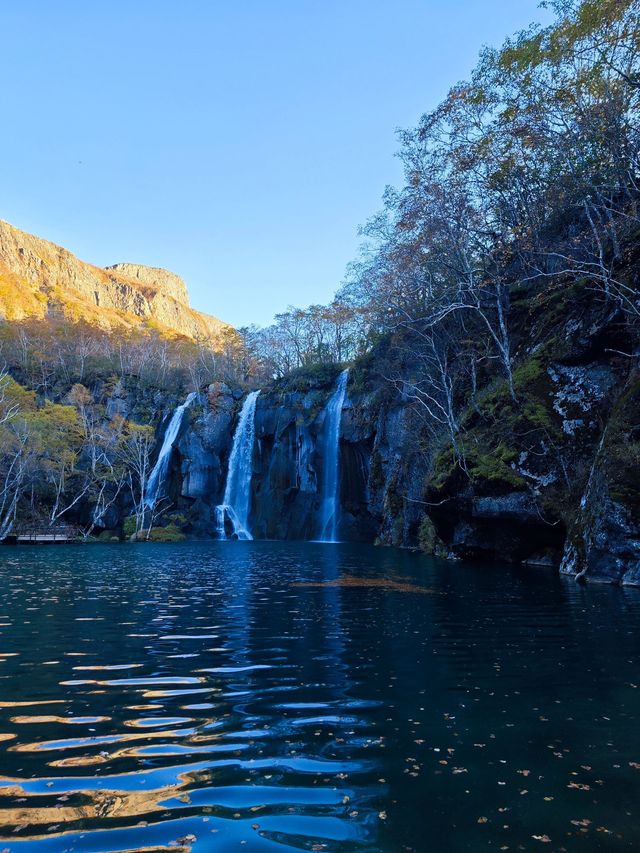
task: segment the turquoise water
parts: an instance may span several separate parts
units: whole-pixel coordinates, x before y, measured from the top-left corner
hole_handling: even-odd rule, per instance
[[[200,851],[469,851],[496,850],[611,851],[640,849],[640,591],[581,587],[545,572],[502,567],[448,564],[405,552],[344,545],[216,542],[203,544],[96,546],[0,550],[0,851],[32,853],[187,850]]]

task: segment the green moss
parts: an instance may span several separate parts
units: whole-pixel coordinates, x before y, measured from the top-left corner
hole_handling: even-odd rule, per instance
[[[284,393],[291,392],[305,392],[314,389],[328,387],[334,383],[342,367],[336,364],[318,364],[306,366],[293,371],[275,383],[274,389]]]
[[[555,433],[559,431],[557,425],[555,424],[550,410],[536,399],[531,399],[524,402],[521,415],[525,422],[524,426],[537,427]]]
[[[136,520],[134,516],[130,516],[124,520],[123,525],[123,534],[127,537],[132,536],[136,531]]]
[[[433,474],[428,484],[437,490],[443,488],[449,479],[458,468],[457,460],[452,447],[448,447],[435,458]]]
[[[525,391],[543,376],[546,372],[541,362],[541,354],[537,353],[535,356],[516,367],[513,373],[513,380],[516,390]]]
[[[605,459],[604,470],[611,498],[629,508],[635,517],[640,515],[640,438],[637,412],[640,411],[640,380],[633,378],[614,407],[608,422],[604,450]]]
[[[545,442],[548,446],[548,439],[562,441],[562,434],[559,420],[552,407],[552,383],[547,370],[549,349],[545,346],[515,369],[513,377],[517,400],[512,400],[506,379],[495,380],[478,394],[475,407],[469,407],[461,420],[466,450],[466,465],[472,479],[495,483],[501,482],[509,486],[523,487],[525,481],[513,469],[512,464],[520,455],[513,445],[518,446],[519,437],[526,437],[525,445]],[[436,467],[436,485],[441,488],[457,465],[451,450],[439,458]]]
[[[518,457],[518,451],[501,444],[491,453],[474,454],[473,459],[468,460],[468,469],[472,480],[483,480],[493,483],[499,483],[520,488],[525,485],[524,479],[511,467],[511,463],[515,462]]]
[[[484,483],[490,485],[492,492],[496,488],[521,488],[525,486],[525,480],[511,467],[518,457],[518,451],[500,442],[496,447],[483,450],[473,447],[466,451],[464,463],[466,474],[458,457],[454,453],[453,448],[448,448],[439,455],[435,463],[433,475],[428,485],[437,491],[452,485],[455,478],[468,476],[470,480],[480,486]]]
[[[174,524],[170,524],[165,527],[155,527],[150,530],[147,538],[149,541],[158,542],[177,542],[184,541],[186,537],[182,531]]]
[[[426,554],[438,556],[446,556],[446,548],[444,544],[437,534],[435,527],[429,516],[425,515],[420,525],[418,532],[418,544],[420,549]]]

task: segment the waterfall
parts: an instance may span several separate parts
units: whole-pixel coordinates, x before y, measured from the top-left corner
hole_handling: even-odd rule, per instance
[[[260,390],[248,394],[243,404],[234,436],[230,457],[223,503],[216,507],[217,533],[220,539],[226,539],[225,524],[227,516],[231,522],[235,536],[243,541],[253,539],[249,529],[249,517],[251,500],[252,461],[255,432],[255,415],[256,403]]]
[[[148,478],[146,489],[145,503],[147,507],[153,508],[164,484],[168,471],[174,444],[178,436],[186,411],[197,396],[197,392],[191,392],[183,403],[175,409],[168,424],[157,460]]]
[[[324,434],[324,460],[322,482],[322,500],[320,514],[320,529],[319,542],[336,542],[339,514],[339,461],[341,417],[345,399],[348,376],[348,370],[344,370],[338,377],[335,390],[328,402],[325,409]]]

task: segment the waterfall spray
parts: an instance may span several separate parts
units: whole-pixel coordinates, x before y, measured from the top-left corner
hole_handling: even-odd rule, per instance
[[[234,436],[230,457],[223,503],[216,507],[217,532],[220,539],[226,539],[225,522],[228,517],[232,525],[235,536],[242,540],[252,540],[252,536],[249,527],[249,517],[251,500],[252,461],[255,432],[255,416],[256,402],[260,391],[252,391],[246,398],[243,404]]]
[[[186,411],[197,396],[197,392],[191,392],[183,403],[174,410],[164,436],[162,445],[156,462],[148,478],[146,490],[145,503],[147,507],[153,508],[158,499],[164,485],[170,464],[174,444],[179,434]]]
[[[344,370],[338,377],[335,390],[328,402],[325,409],[324,436],[324,467],[322,479],[322,500],[320,512],[320,529],[319,542],[336,542],[339,517],[339,490],[340,486],[339,467],[340,433],[342,411],[346,394],[346,389],[348,377],[348,370]]]

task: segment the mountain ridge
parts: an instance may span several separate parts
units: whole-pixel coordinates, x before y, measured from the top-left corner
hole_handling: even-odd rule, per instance
[[[4,220],[0,220],[0,318],[10,320],[42,319],[61,316],[72,321],[82,319],[105,330],[130,329],[152,326],[163,333],[215,344],[232,327],[217,318],[194,309],[190,306],[186,282],[175,273],[159,268],[130,263],[119,263],[102,268],[81,260],[67,249],[47,240],[21,230]]]

